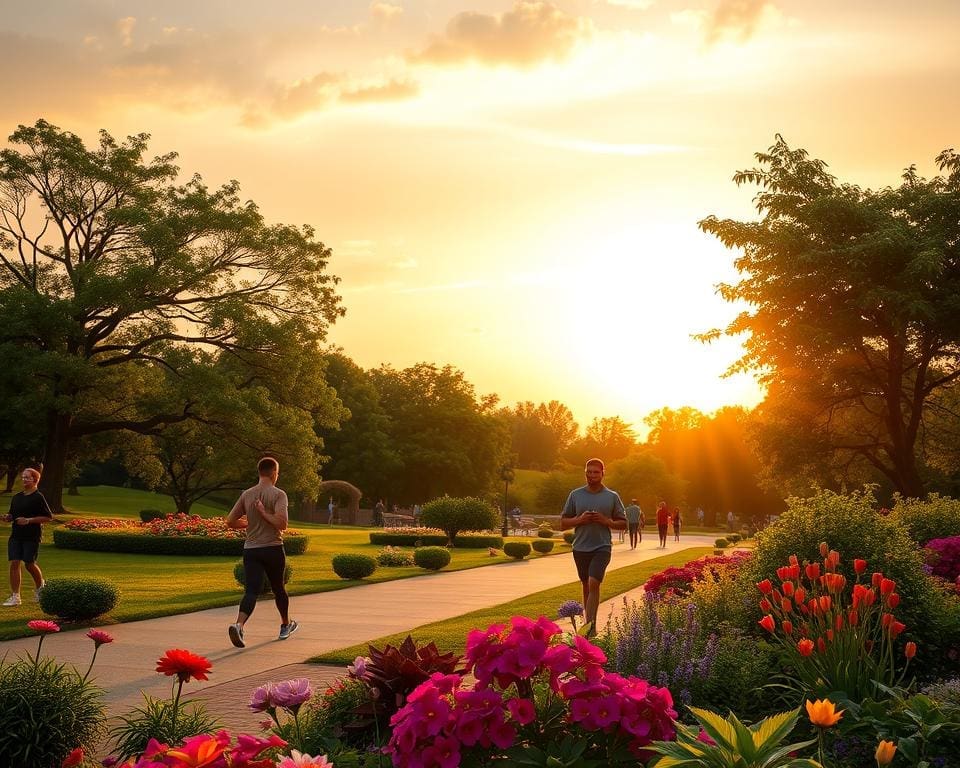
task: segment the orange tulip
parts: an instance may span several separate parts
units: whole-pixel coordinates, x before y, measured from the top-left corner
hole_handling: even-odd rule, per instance
[[[889,765],[892,761],[897,750],[897,746],[891,741],[881,740],[877,748],[875,754],[877,765],[881,767]]]
[[[797,649],[801,656],[808,657],[812,655],[814,648],[814,643],[810,639],[804,638],[797,642]]]
[[[806,709],[810,720],[813,725],[823,728],[829,728],[836,724],[841,718],[844,712],[843,710],[837,710],[834,704],[828,699],[813,701],[808,700],[806,703]]]
[[[908,660],[914,658],[916,654],[917,650],[917,646],[915,642],[910,641],[906,643],[905,648],[905,655]]]
[[[775,624],[774,620],[772,616],[768,614],[758,621],[759,625],[761,626],[769,632],[773,632],[775,628]]]

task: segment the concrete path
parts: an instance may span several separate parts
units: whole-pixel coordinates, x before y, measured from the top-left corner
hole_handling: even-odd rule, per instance
[[[272,600],[261,601],[246,626],[246,649],[233,648],[227,637],[227,626],[236,618],[236,607],[226,607],[105,627],[116,641],[100,649],[92,676],[106,691],[106,702],[110,715],[121,714],[142,703],[141,691],[157,697],[170,696],[171,679],[155,673],[156,660],[169,648],[184,648],[208,658],[214,666],[208,682],[189,682],[183,693],[207,700],[213,712],[223,715],[227,725],[249,729],[258,720],[245,710],[250,692],[263,682],[307,675],[320,687],[343,675],[343,669],[301,664],[309,657],[511,600],[576,580],[570,556],[559,555],[453,572],[445,572],[291,598],[291,615],[302,627],[286,641],[276,641],[279,622]],[[635,552],[622,544],[615,544],[610,571],[691,547],[713,546],[713,535],[685,535],[680,543],[670,541],[664,551],[646,537]],[[85,671],[94,647],[81,629],[48,636],[43,645],[44,653]],[[0,656],[36,651],[36,637],[0,642]],[[598,614],[603,622],[611,605],[622,597],[606,603]],[[578,591],[571,594],[571,599],[581,599]]]

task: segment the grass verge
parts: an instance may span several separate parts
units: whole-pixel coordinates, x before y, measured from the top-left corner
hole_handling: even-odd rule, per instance
[[[388,643],[398,645],[409,633],[418,644],[434,641],[441,652],[464,653],[466,635],[470,630],[504,622],[514,615],[536,618],[541,615],[553,617],[559,605],[567,599],[582,600],[581,582],[575,581],[564,585],[545,590],[511,601],[475,611],[445,620],[423,625],[407,632],[397,633],[314,657],[308,660],[315,663],[344,664],[352,663],[356,657],[368,655],[368,644],[381,648]],[[608,572],[603,583],[602,598],[607,600],[634,589],[643,583],[652,575],[671,566],[680,566],[690,561],[712,553],[712,548],[692,548]],[[602,607],[599,621],[605,621]]]

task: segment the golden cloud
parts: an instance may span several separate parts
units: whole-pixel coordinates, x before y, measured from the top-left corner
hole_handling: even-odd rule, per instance
[[[766,0],[721,0],[708,19],[706,31],[706,40],[709,45],[725,37],[731,37],[743,42],[751,38],[767,10],[776,10],[774,5]]]

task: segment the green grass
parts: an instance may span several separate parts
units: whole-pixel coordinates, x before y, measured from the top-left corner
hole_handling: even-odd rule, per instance
[[[94,623],[123,622],[183,613],[239,603],[241,589],[233,579],[233,567],[239,558],[218,556],[188,557],[100,553],[61,549],[51,545],[52,533],[47,529],[38,561],[46,579],[81,575],[101,577],[121,586],[121,599],[115,611]],[[330,564],[332,556],[339,553],[361,553],[375,555],[382,547],[369,544],[369,529],[346,526],[330,526],[292,521],[291,527],[306,534],[310,540],[306,554],[287,558],[294,572],[287,589],[291,595],[325,592],[368,583],[421,576],[430,573],[417,567],[382,568],[363,581],[345,581],[336,576]],[[79,496],[65,497],[68,508],[79,516],[138,518],[139,509],[152,508],[173,511],[170,498],[142,491],[101,486],[93,488],[81,488]],[[43,616],[32,598],[32,582],[25,572],[22,593],[25,601],[21,607],[3,609],[0,613],[0,641],[30,635],[25,622]],[[454,549],[448,571],[468,569],[509,561],[504,554],[490,558],[487,549]],[[205,516],[224,515],[225,508],[196,505],[192,511]],[[569,546],[557,539],[557,545],[550,555],[531,554],[531,558],[570,552]],[[0,525],[0,536],[7,535],[8,523]]]
[[[555,617],[558,606],[566,600],[582,600],[581,582],[576,581],[561,586],[545,590],[511,601],[468,613],[449,619],[424,625],[409,631],[386,636],[364,643],[336,650],[310,659],[314,663],[351,664],[356,657],[368,655],[368,644],[381,648],[388,643],[399,645],[408,634],[419,644],[434,642],[441,652],[452,652],[463,655],[466,636],[471,629],[482,628],[507,621],[511,616],[519,615],[534,619],[541,616]],[[606,600],[629,591],[644,583],[650,576],[670,566],[681,566],[690,561],[711,553],[713,548],[693,548],[608,572],[603,582],[602,599]]]

